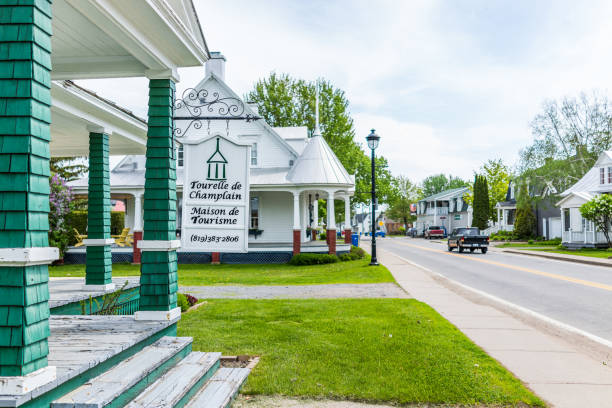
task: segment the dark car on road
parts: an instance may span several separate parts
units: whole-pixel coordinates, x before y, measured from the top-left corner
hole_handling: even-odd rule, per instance
[[[487,252],[489,244],[489,237],[486,235],[481,235],[478,228],[458,228],[454,230],[448,238],[447,247],[448,245],[448,251],[452,251],[456,247],[461,254],[466,249],[473,253],[477,249],[481,250],[484,255]]]

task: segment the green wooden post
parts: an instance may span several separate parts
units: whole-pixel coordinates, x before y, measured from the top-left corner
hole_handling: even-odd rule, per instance
[[[173,109],[175,86],[173,79],[151,79],[149,86],[149,103],[144,202],[144,226],[143,240],[138,243],[142,250],[140,288],[140,306],[136,319],[164,319],[170,316],[169,311],[176,312],[177,294],[178,287],[177,268],[176,211],[177,207],[176,186],[176,163],[173,151]]]
[[[0,264],[0,376],[24,376],[47,366],[49,319],[48,264],[57,258],[57,249],[48,248],[49,176],[50,107],[51,103],[51,0],[32,0],[10,1],[3,0],[0,4],[0,250],[3,260]],[[0,389],[6,390],[14,379],[2,379]]]
[[[112,270],[111,245],[113,241],[110,235],[111,213],[110,190],[109,155],[109,136],[101,131],[90,132],[89,139],[89,167],[88,190],[88,224],[87,239],[83,241],[87,247],[86,274],[86,284],[85,289],[100,290],[110,290],[114,288],[112,281]]]

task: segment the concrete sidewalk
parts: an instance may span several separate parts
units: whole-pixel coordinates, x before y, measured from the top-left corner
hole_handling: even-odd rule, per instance
[[[414,265],[410,261],[388,251],[378,249],[378,260],[389,269],[399,284],[416,299],[428,304],[458,328],[480,347],[512,372],[539,396],[555,407],[561,408],[570,407],[612,407],[612,370],[603,362],[592,357],[579,346],[561,337],[549,334],[487,304],[476,296],[472,300],[469,291],[452,290],[452,285],[446,285],[432,273]]]

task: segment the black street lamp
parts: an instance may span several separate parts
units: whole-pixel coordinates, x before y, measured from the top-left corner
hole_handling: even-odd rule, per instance
[[[376,186],[375,163],[375,150],[378,146],[380,138],[381,137],[376,134],[374,129],[372,129],[370,134],[366,138],[368,146],[371,150],[371,166],[372,178],[371,199],[372,205],[371,213],[372,211],[371,222],[371,259],[370,266],[374,266],[378,265],[376,254],[376,210],[377,206],[376,199],[376,192],[375,190]]]

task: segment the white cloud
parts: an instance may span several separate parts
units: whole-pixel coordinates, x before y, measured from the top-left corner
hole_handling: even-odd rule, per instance
[[[612,76],[608,73],[612,60],[609,50],[612,26],[608,23],[612,2],[594,1],[583,3],[566,0],[521,1],[492,3],[487,0],[456,2],[436,0],[398,1],[301,1],[261,0],[211,1],[195,0],[196,6],[210,50],[222,51],[227,58],[227,82],[241,95],[248,91],[256,80],[267,76],[271,71],[284,72],[307,80],[324,76],[346,92],[355,121],[357,136],[361,142],[372,126],[383,136],[380,152],[388,158],[393,171],[417,180],[433,173],[445,172],[466,178],[487,159],[501,157],[511,164],[517,157],[518,150],[530,142],[529,122],[546,98],[557,98],[595,88],[612,90]],[[82,82],[140,115],[146,115],[147,85],[143,79]],[[204,68],[180,69],[182,79],[178,90],[195,85],[204,75]]]

